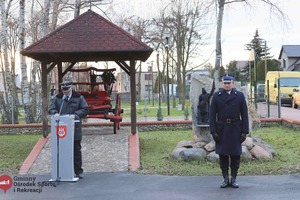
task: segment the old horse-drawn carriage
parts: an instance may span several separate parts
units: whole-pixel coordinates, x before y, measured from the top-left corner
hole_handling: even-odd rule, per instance
[[[111,98],[113,86],[116,80],[113,72],[117,69],[98,69],[94,67],[88,67],[90,68],[74,69],[69,70],[73,73],[73,78],[78,81],[73,82],[77,89],[76,90],[83,95],[85,99],[89,106],[89,114],[86,118],[99,118],[109,120],[113,123],[113,128],[115,135],[120,127],[120,123],[122,120],[121,112],[122,113],[120,96],[118,93],[115,98],[115,106],[112,105],[112,98]]]

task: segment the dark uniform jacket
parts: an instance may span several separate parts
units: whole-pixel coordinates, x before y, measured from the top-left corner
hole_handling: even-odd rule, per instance
[[[79,120],[81,122],[76,122],[75,124],[75,128],[74,139],[76,140],[80,140],[82,139],[82,135],[81,126],[82,125],[81,118],[85,118],[88,113],[88,105],[85,100],[83,96],[77,92],[73,90],[72,93],[71,99],[67,101],[67,100],[63,99],[63,93],[60,93],[53,98],[51,104],[49,111],[49,114],[52,115],[58,113],[61,115],[68,114],[73,115],[74,113],[75,117],[75,120]]]
[[[224,155],[241,155],[242,152],[241,147],[241,134],[244,133],[249,134],[249,129],[248,110],[245,98],[243,93],[238,91],[233,88],[230,94],[227,94],[224,89],[220,89],[219,91],[214,93],[211,104],[210,111],[210,131],[215,132],[219,135],[220,141],[216,143],[216,153]]]

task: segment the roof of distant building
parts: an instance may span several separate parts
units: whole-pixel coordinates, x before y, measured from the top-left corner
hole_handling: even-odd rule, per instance
[[[280,59],[281,59],[283,52],[284,52],[287,57],[300,57],[300,45],[282,45],[282,47],[280,51],[279,58]]]

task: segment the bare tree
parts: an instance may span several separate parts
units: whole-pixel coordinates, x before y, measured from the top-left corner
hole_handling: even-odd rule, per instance
[[[74,4],[66,3],[67,6],[73,11],[74,11],[74,18],[80,15],[80,11],[85,8],[99,7],[97,6],[102,5],[104,5],[112,3],[113,0],[75,0]]]
[[[238,3],[242,3],[246,6],[250,8],[252,8],[252,6],[254,2],[254,0],[219,0],[215,1],[215,0],[211,3],[215,3],[217,7],[217,20],[216,41],[216,47],[215,51],[216,51],[215,63],[215,67],[214,78],[215,82],[218,82],[220,77],[219,71],[221,66],[222,66],[222,49],[221,45],[222,41],[221,39],[223,22],[224,10],[225,6],[231,4]],[[258,0],[268,6],[269,9],[271,13],[272,14],[278,17],[280,21],[285,21],[286,17],[286,16],[277,4],[270,0]]]
[[[12,79],[12,75],[11,66],[9,61],[8,48],[8,44],[7,21],[9,10],[11,5],[11,1],[9,1],[6,8],[5,9],[6,4],[6,0],[2,0],[0,1],[1,29],[1,58],[3,67],[3,71],[5,75],[5,80],[4,84],[5,84],[6,97],[6,101],[2,101],[6,103],[5,107],[10,107],[10,110],[6,109],[4,110],[6,119],[4,121],[8,122],[9,123],[18,123],[17,106],[15,106],[17,102],[16,99],[16,92],[14,89],[14,76]]]
[[[14,98],[16,102],[15,106],[16,105],[19,105],[19,99],[18,101],[17,90],[16,81],[14,81],[16,78],[16,64],[15,62],[16,58],[16,54],[18,46],[19,41],[18,40],[18,26],[17,19],[13,17],[9,17],[6,21],[7,29],[7,48],[10,65],[11,71],[11,78],[13,87],[12,90],[16,92],[14,92]]]
[[[173,0],[170,4],[162,13],[160,21],[161,26],[163,26],[162,30],[164,30],[165,38],[167,38],[169,32],[169,44],[166,44],[167,40],[161,40],[164,42],[165,46],[168,45],[169,50],[175,52],[171,58],[175,65],[177,84],[177,88],[180,94],[179,102],[184,109],[185,106],[185,98],[186,84],[185,80],[186,72],[187,67],[191,64],[191,59],[199,56],[199,52],[202,45],[205,45],[205,37],[208,35],[206,31],[207,29],[207,25],[204,20],[209,11],[210,4],[204,3],[204,1],[190,0],[186,1],[180,0]]]
[[[25,59],[25,57],[20,54],[20,62],[21,68],[22,82],[23,106],[25,113],[25,119],[26,123],[33,123],[34,121],[31,105],[30,99],[29,86],[27,74],[27,67]],[[19,16],[19,42],[19,49],[20,51],[24,49],[25,39],[25,0],[20,0],[19,5],[20,5]]]
[[[125,30],[132,34],[134,36],[141,41],[147,43],[148,34],[147,32],[148,28],[146,28],[150,25],[150,21],[148,20],[143,20],[142,18],[135,16],[131,16],[127,17],[123,16],[119,16],[116,23]],[[136,71],[139,71],[138,76],[137,84],[138,88],[138,100],[141,100],[141,82],[142,66],[141,61],[137,67]]]

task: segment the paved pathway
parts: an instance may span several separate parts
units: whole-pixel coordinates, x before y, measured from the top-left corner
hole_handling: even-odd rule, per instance
[[[117,134],[113,134],[113,127],[102,127],[100,128],[83,128],[82,152],[83,154],[83,167],[85,172],[113,172],[128,171],[128,138],[130,131],[129,127],[121,127]],[[50,174],[52,169],[51,158],[51,139],[49,139],[42,150],[30,169],[28,174]]]
[[[123,173],[87,173],[84,179],[79,180],[77,183],[61,183],[55,187],[51,186],[46,186],[40,189],[40,193],[29,192],[25,192],[24,188],[39,189],[39,187],[22,187],[14,186],[4,194],[0,189],[0,199],[7,200],[59,200],[137,200],[300,200],[300,174],[292,175],[270,176],[243,176],[237,177],[241,188],[237,189],[228,188],[224,189],[218,188],[222,177],[218,176],[173,176],[145,175],[121,172]],[[35,182],[36,184],[40,182],[48,180],[48,176],[37,175]]]
[[[283,107],[283,105],[280,109],[281,117],[282,118],[290,119],[298,121],[300,121],[300,110],[298,109],[294,109],[290,107]],[[257,105],[257,109],[260,116],[263,117],[268,117],[268,107],[266,103],[258,103]],[[278,118],[278,114],[279,110],[278,111],[278,106],[274,105],[270,105],[269,114],[270,112],[270,118]]]

